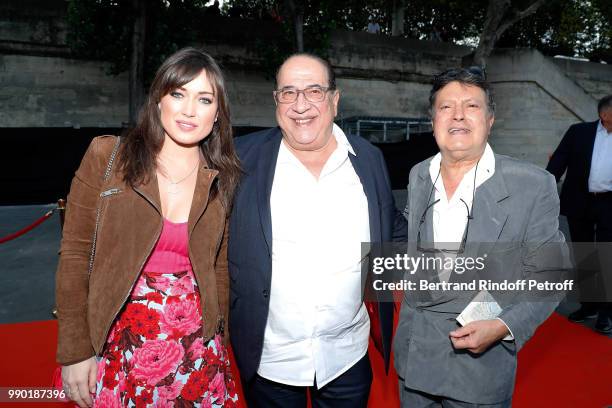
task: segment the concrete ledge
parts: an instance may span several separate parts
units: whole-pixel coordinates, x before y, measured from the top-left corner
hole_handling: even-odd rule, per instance
[[[536,84],[578,118],[583,121],[591,121],[597,119],[596,107],[598,102],[565,74],[562,69],[545,57],[538,51],[531,49],[503,49],[497,51],[490,57],[488,65],[489,81],[493,84],[507,82],[532,82]]]
[[[460,65],[462,57],[471,52],[470,48],[441,42],[423,41],[358,32],[354,32],[337,30],[333,32],[331,39],[330,60],[336,71],[337,76],[346,78],[369,79],[374,78],[391,82],[401,82],[430,83],[434,75],[448,68]]]

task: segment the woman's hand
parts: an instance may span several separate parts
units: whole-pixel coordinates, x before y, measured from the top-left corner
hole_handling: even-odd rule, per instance
[[[93,400],[91,394],[95,394],[96,390],[97,362],[95,357],[90,358],[78,363],[66,366],[62,366],[62,384],[67,397],[75,402],[82,408],[93,406]]]

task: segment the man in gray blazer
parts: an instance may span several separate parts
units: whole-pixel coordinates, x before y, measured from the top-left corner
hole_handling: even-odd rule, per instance
[[[415,166],[410,173],[406,214],[409,225],[409,252],[433,254],[454,259],[480,254],[475,248],[487,247],[488,256],[485,269],[479,277],[498,279],[501,275],[513,281],[565,270],[569,266],[564,237],[558,228],[559,203],[554,177],[539,167],[494,153],[487,142],[494,119],[494,105],[483,72],[476,67],[465,69],[452,69],[436,76],[430,96],[430,105],[434,135],[440,150],[439,154]],[[456,319],[473,300],[479,290],[459,292],[439,290],[421,292],[405,291],[394,344],[395,364],[400,380],[400,397],[403,407],[463,407],[476,406],[511,407],[518,352],[538,327],[556,309],[560,294],[537,298],[509,299],[493,296],[502,310],[485,318],[459,324]],[[437,268],[431,281],[439,282],[465,281],[467,275],[460,275],[455,267],[448,270]]]

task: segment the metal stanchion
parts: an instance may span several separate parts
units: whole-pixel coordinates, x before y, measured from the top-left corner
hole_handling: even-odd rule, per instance
[[[65,199],[59,199],[57,203],[57,210],[59,214],[60,220],[60,226],[62,233],[65,219],[66,201]],[[51,312],[52,316],[56,319],[57,319],[57,308],[58,307],[54,306]]]
[[[65,218],[66,203],[66,199],[59,199],[57,203],[57,211],[59,212],[60,220],[60,225],[62,232]]]

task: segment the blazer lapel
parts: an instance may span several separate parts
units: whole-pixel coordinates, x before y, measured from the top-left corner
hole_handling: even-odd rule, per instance
[[[432,190],[433,184],[429,173],[430,159],[419,169],[418,178],[418,184],[411,188],[409,187],[411,195],[409,204],[411,213],[409,216],[409,245],[414,251],[413,256],[420,256],[421,252],[416,249],[419,242],[418,237],[420,233],[420,243],[423,248],[434,248],[433,220],[433,206],[426,211],[427,207],[433,203],[435,199],[435,194]],[[419,291],[416,296],[417,301],[423,304],[433,304],[441,302],[443,292],[427,291],[429,292]],[[426,280],[430,282],[439,282],[438,269],[430,270],[426,268],[420,268],[416,276],[420,280]],[[432,253],[423,253],[426,259],[436,255]],[[424,217],[423,222],[420,221]]]
[[[431,208],[425,213],[427,207],[433,203],[435,199],[435,193],[433,190],[433,184],[429,172],[429,167],[432,160],[428,160],[421,168],[419,172],[419,184],[413,191],[415,196],[410,199],[416,201],[412,207],[416,214],[409,215],[414,221],[414,231],[413,238],[416,242],[419,230],[422,245],[432,247],[434,242],[433,225],[433,208]],[[421,217],[426,216],[421,226]]]
[[[206,165],[202,164],[197,175],[196,186],[188,219],[188,226],[190,234],[191,235],[196,223],[200,218],[204,212],[208,204],[212,183],[219,172],[216,170],[209,169]]]
[[[158,211],[161,216],[162,212],[160,195],[157,177],[156,173],[153,174],[146,183],[137,186],[133,188],[136,192],[146,200]]]
[[[593,150],[597,132],[597,129],[599,121],[591,122],[592,128],[584,137],[585,142],[587,147],[586,152],[587,174],[591,174],[590,173],[592,162]]]
[[[257,164],[256,178],[257,202],[263,234],[271,257],[272,249],[272,233],[271,214],[270,199],[276,164],[282,136],[279,128],[275,128],[271,133],[267,141],[265,141],[261,147],[261,151],[260,158]]]
[[[354,169],[361,182],[368,204],[370,239],[371,242],[382,242],[381,222],[380,217],[380,211],[377,192],[374,178],[371,172],[371,167],[365,162],[364,158],[359,156],[359,152],[355,148],[356,156],[349,152],[348,155]]]
[[[496,167],[494,175],[477,188],[472,213],[474,218],[470,221],[470,225],[467,238],[467,243],[495,243],[499,238],[508,217],[508,213],[500,203],[509,196],[502,172],[502,164],[496,154]]]

